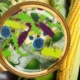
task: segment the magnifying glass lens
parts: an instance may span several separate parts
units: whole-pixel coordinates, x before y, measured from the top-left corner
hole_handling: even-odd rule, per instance
[[[1,44],[2,52],[2,53],[8,62],[15,68],[22,71],[27,72],[39,72],[49,68],[52,66],[62,57],[65,44],[65,36],[63,27],[61,23],[53,14],[48,11],[44,9],[40,8],[30,7],[32,8],[26,8],[20,9],[16,11],[11,15],[6,20],[1,28],[0,33],[0,41],[2,45]]]

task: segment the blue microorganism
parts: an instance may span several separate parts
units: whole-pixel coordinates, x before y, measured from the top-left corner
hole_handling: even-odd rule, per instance
[[[12,34],[10,34],[10,37],[12,37]]]
[[[11,33],[11,29],[7,26],[3,26],[1,30],[1,33],[2,37],[6,38],[10,37]]]
[[[32,40],[35,38],[33,36],[29,36],[29,39]]]
[[[1,40],[2,40],[1,36],[0,39]]]
[[[39,50],[43,48],[44,44],[44,40],[41,38],[36,38],[33,43],[33,47],[37,50]]]
[[[43,35],[46,36],[47,34],[43,32]]]

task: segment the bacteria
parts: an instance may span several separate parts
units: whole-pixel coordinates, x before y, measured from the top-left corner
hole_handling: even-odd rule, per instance
[[[36,38],[33,43],[33,47],[37,50],[43,49],[42,48],[44,45],[44,40],[41,38]]]
[[[47,34],[43,32],[43,35],[46,36]]]
[[[32,40],[35,38],[33,36],[29,36],[29,39]]]
[[[3,26],[1,30],[1,33],[2,37],[6,38],[10,37],[11,33],[11,31],[9,27],[7,26]]]
[[[1,40],[2,40],[1,36],[0,39]]]

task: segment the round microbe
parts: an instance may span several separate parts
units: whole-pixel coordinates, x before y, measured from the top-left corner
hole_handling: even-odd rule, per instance
[[[47,35],[44,31],[43,34],[45,37]]]
[[[10,37],[11,33],[11,31],[9,27],[7,26],[3,26],[1,30],[1,33],[2,37],[6,38]]]
[[[32,40],[35,38],[33,36],[29,36],[29,39]]]
[[[2,40],[1,36],[0,39],[1,40]]]
[[[36,38],[33,43],[33,47],[37,50],[43,49],[42,48],[44,45],[44,40],[41,38]]]

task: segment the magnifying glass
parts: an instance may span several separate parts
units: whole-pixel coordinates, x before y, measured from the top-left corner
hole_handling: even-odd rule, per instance
[[[16,5],[11,8],[4,14],[0,20],[0,62],[2,67],[1,68],[5,70],[7,70],[19,76],[26,78],[34,78],[42,76],[50,73],[56,71],[54,70],[58,69],[61,64],[67,55],[67,53],[69,48],[70,42],[70,37],[69,30],[67,24],[65,20],[61,15],[60,13],[50,6],[46,4],[40,2],[32,1],[27,1],[29,2],[24,2]]]

